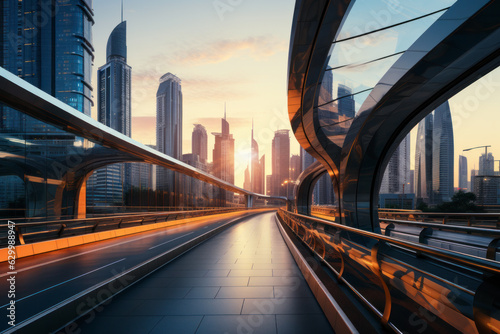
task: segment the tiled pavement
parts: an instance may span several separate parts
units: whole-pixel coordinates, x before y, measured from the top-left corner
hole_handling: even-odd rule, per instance
[[[266,213],[237,224],[182,256],[121,294],[96,314],[83,317],[79,323],[82,333],[270,333],[332,333],[332,329],[294,261],[275,223],[274,213]]]

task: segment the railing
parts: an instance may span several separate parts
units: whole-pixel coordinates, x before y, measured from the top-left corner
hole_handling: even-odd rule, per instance
[[[447,224],[455,224],[468,226],[472,226],[496,228],[500,228],[500,214],[496,213],[438,213],[415,211],[392,211],[379,210],[379,219],[402,219],[411,221],[428,222]]]
[[[282,222],[286,223],[295,233],[331,270],[339,282],[344,284],[377,316],[385,327],[395,332],[422,332],[427,331],[447,333],[453,332],[470,333],[483,333],[500,332],[500,310],[497,303],[500,292],[500,266],[498,262],[456,252],[398,239],[342,225],[326,220],[279,210],[278,214]]]
[[[181,219],[239,211],[244,211],[249,210],[246,208],[208,208],[201,210],[160,212],[154,213],[118,215],[112,215],[105,217],[62,220],[39,222],[17,223],[15,224],[17,243],[19,245],[46,240],[110,230],[140,225],[159,223]],[[5,224],[0,225],[0,247],[6,247],[8,243],[8,226],[6,219]]]

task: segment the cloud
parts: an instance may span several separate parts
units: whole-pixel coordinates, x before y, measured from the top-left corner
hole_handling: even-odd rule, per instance
[[[255,59],[260,60],[272,56],[277,53],[288,50],[286,41],[278,39],[272,36],[254,36],[239,40],[223,39],[218,40],[193,47],[190,47],[174,52],[170,60],[175,63],[180,64],[200,65],[203,64],[213,64],[226,61],[240,54],[244,54],[249,55]],[[169,59],[169,56],[162,59]]]

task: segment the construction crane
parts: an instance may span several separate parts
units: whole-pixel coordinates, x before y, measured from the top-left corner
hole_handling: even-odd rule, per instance
[[[476,147],[465,149],[462,151],[468,151],[480,148],[483,148],[484,146],[485,150],[485,155],[487,158],[487,148],[492,146],[490,145],[485,145]]]

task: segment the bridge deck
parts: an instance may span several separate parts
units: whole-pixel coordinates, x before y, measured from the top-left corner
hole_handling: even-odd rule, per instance
[[[80,319],[77,325],[86,333],[107,333],[111,332],[130,333],[235,333],[331,333],[332,329],[294,261],[276,226],[273,213],[267,213],[246,220],[232,227],[180,257],[116,297],[111,303]]]

